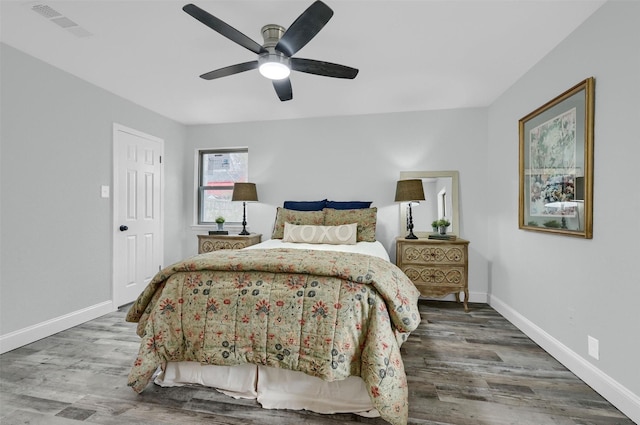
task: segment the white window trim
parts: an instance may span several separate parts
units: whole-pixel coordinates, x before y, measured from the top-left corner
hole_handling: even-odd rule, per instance
[[[202,224],[198,223],[198,207],[199,185],[199,159],[201,151],[216,150],[222,150],[229,149],[227,150],[247,149],[248,152],[248,146],[235,146],[231,147],[218,147],[196,148],[194,152],[193,183],[192,221],[191,229],[196,231],[213,229],[217,226],[215,224]],[[227,223],[229,224],[225,224],[225,229],[229,230],[229,234],[235,233],[236,228],[238,232],[242,229],[242,225]]]

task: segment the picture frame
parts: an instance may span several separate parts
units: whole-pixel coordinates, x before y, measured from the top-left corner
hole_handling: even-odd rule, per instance
[[[593,238],[593,154],[594,132],[594,104],[595,80],[590,76],[519,120],[519,229],[578,237],[589,239]]]

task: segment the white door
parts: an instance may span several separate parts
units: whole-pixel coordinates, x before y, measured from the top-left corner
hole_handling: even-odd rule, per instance
[[[114,305],[118,307],[134,301],[161,267],[163,255],[162,212],[162,160],[164,140],[127,128],[118,124],[114,124],[113,131],[114,165],[114,184],[113,197],[114,201],[113,258],[113,295]]]

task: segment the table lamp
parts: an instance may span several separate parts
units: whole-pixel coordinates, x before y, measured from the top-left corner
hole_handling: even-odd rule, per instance
[[[242,223],[243,227],[242,231],[238,234],[243,235],[247,235],[251,234],[246,230],[247,221],[246,223],[246,202],[254,202],[258,201],[257,192],[255,183],[241,182],[235,182],[233,188],[232,201],[243,201],[243,219]]]
[[[409,239],[417,239],[419,238],[413,234],[413,225],[411,203],[420,201],[425,199],[423,187],[423,183],[421,179],[411,179],[409,180],[398,180],[396,189],[395,202],[408,202],[408,218],[407,229],[409,230],[409,234],[404,238]]]

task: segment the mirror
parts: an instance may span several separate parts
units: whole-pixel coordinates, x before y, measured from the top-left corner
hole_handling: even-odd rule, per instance
[[[432,230],[431,222],[443,217],[447,218],[452,223],[446,232],[459,236],[460,232],[459,223],[458,198],[458,171],[400,171],[400,180],[411,179],[422,179],[425,201],[412,204],[413,230],[415,235],[425,239]],[[407,235],[407,202],[400,203],[400,235]]]

